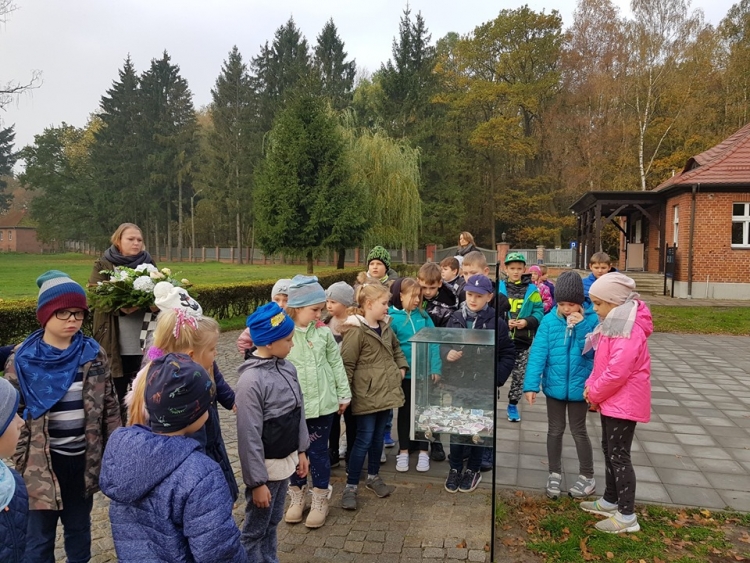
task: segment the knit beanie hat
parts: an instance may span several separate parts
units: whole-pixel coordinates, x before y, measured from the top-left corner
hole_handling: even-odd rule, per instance
[[[589,294],[610,303],[621,305],[636,291],[636,284],[633,279],[619,272],[610,272],[597,279],[590,287]],[[556,287],[556,298],[559,302],[557,286]]]
[[[20,395],[10,382],[3,378],[0,378],[0,436],[2,436],[10,424],[17,412],[20,400]]]
[[[318,277],[312,276],[296,275],[291,281],[288,291],[288,307],[297,308],[323,303],[326,301],[326,295],[324,290],[318,282]]]
[[[168,282],[160,282],[155,285],[153,292],[155,297],[154,304],[162,311],[179,309],[189,316],[194,318],[198,318],[202,317],[202,309],[199,303],[189,295],[186,289],[174,286]]]
[[[215,393],[213,384],[206,370],[187,355],[179,353],[170,353],[163,357],[153,361],[147,375],[145,398],[145,404],[149,417],[149,423],[153,431],[159,433],[171,433],[185,428],[197,420],[203,413],[207,411]]]
[[[285,338],[294,331],[295,326],[294,322],[277,303],[271,302],[260,307],[252,314],[247,319],[246,323],[249,330],[253,343],[257,346],[264,346]]]
[[[353,288],[344,281],[333,283],[325,292],[327,298],[342,304],[347,307],[351,307],[354,306],[355,293]]]
[[[77,308],[88,310],[86,293],[82,286],[75,282],[66,273],[56,270],[50,270],[38,277],[36,281],[39,288],[37,311],[37,318],[43,328],[56,311],[68,308]]]
[[[386,269],[390,269],[391,263],[391,259],[390,254],[384,247],[380,246],[374,246],[370,251],[367,256],[367,263],[369,267],[370,262],[374,260],[379,260],[385,265]]]
[[[579,274],[571,270],[568,270],[561,273],[558,277],[555,284],[555,302],[567,302],[582,305],[585,299],[584,294],[583,281]]]
[[[535,273],[540,276],[541,276],[541,268],[537,265],[532,265],[527,269],[527,273]]]
[[[289,286],[292,280],[289,279],[279,279],[274,285],[272,289],[271,295],[271,299],[273,299],[279,294],[288,295]]]

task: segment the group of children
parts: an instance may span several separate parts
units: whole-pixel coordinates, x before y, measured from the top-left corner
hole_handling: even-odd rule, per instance
[[[580,504],[584,510],[607,517],[596,528],[616,534],[640,529],[634,513],[635,476],[629,454],[636,424],[650,419],[650,359],[646,340],[653,329],[647,306],[640,300],[633,281],[622,274],[592,267],[593,282],[587,287],[575,271],[559,274],[553,305],[545,316],[545,300],[535,283],[544,283],[544,271],[527,273],[523,255],[511,252],[505,259],[506,278],[493,285],[485,258],[479,251],[421,267],[416,279],[393,276],[387,251],[377,246],[368,256],[368,270],[355,289],[340,281],[325,290],[313,276],[300,276],[275,283],[271,301],[251,314],[238,346],[244,357],[235,391],[226,384],[216,364],[219,327],[182,288],[164,288],[157,300],[161,311],[142,368],[128,396],[128,426],[122,427],[120,404],[100,345],[80,331],[88,312],[85,290],[61,271],[40,275],[37,317],[42,327],[12,351],[0,383],[0,459],[13,455],[15,470],[0,462],[0,506],[6,517],[0,524],[15,541],[2,547],[3,560],[53,561],[56,525],[62,519],[67,560],[76,562],[90,559],[92,501],[97,489],[109,497],[113,538],[119,561],[276,561],[276,528],[280,521],[301,522],[310,496],[306,527],[323,527],[329,510],[331,465],[337,463],[341,414],[347,427],[346,484],[341,496],[343,509],[357,509],[360,478],[367,457],[366,489],[383,498],[395,490],[378,475],[390,415],[398,408],[397,471],[408,471],[411,451],[418,452],[416,471],[429,470],[428,442],[409,440],[411,409],[411,337],[427,326],[495,331],[497,388],[511,378],[507,419],[520,422],[517,404],[523,393],[531,406],[543,389],[549,418],[547,495],[560,496],[562,438],[567,413],[580,461],[579,476],[569,493],[579,499],[595,493],[591,444],[585,431],[588,407],[600,411],[606,467],[606,489],[602,498]],[[488,375],[477,373],[475,352],[437,344],[429,349],[429,378],[452,394],[454,404],[471,405]],[[444,486],[450,492],[472,492],[481,480],[480,469],[492,447],[466,446],[465,437],[450,435],[450,470]],[[231,516],[238,489],[218,425],[217,403],[236,412],[239,457],[245,486],[246,514],[241,533]],[[439,438],[431,443],[433,461],[442,451]]]

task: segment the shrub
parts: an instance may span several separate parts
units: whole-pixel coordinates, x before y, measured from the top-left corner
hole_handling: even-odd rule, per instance
[[[190,290],[191,295],[194,295],[203,308],[205,314],[218,319],[225,319],[249,314],[259,306],[270,301],[271,291],[276,280],[212,285],[195,285]],[[40,327],[36,317],[36,300],[27,299],[14,301],[0,301],[0,345],[16,344],[21,342],[31,333]],[[347,269],[320,276],[319,281],[324,288],[338,281],[345,281],[353,285],[361,269]],[[91,315],[82,328],[85,334],[91,334]]]

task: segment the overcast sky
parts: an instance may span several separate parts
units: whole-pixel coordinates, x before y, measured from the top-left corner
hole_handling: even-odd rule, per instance
[[[392,42],[406,1],[396,0],[15,0],[18,8],[0,28],[0,84],[27,79],[33,69],[40,70],[44,79],[41,88],[21,97],[0,114],[2,126],[16,124],[16,147],[27,145],[46,127],[63,123],[83,127],[89,114],[97,110],[100,97],[110,86],[127,55],[131,56],[139,73],[166,49],[189,83],[197,109],[210,101],[210,90],[231,47],[236,44],[246,61],[256,55],[261,44],[272,38],[275,30],[292,16],[311,45],[327,19],[333,18],[350,57],[356,58],[358,69],[375,70],[390,57]],[[496,16],[500,10],[528,4],[534,10],[560,10],[565,27],[570,24],[576,0],[410,0],[413,13],[421,11],[434,41],[452,31],[463,34]],[[716,25],[735,1],[729,0],[695,0],[692,5],[704,10],[707,20]],[[629,0],[614,0],[626,12]]]

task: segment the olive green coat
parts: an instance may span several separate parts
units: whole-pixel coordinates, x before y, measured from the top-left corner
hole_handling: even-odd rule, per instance
[[[119,324],[117,320],[118,312],[94,310],[93,319],[93,331],[92,335],[106,353],[109,360],[110,373],[113,379],[123,377],[123,370],[119,342]],[[108,280],[109,276],[101,274],[102,270],[114,271],[115,266],[101,256],[95,263],[88,282],[88,286],[95,286],[98,282]]]
[[[343,338],[341,353],[352,394],[351,410],[354,415],[363,415],[404,406],[404,396],[401,386],[402,376],[400,368],[409,369],[406,359],[400,347],[398,339],[390,326],[390,319],[380,321],[381,335],[368,327],[364,317],[351,315],[341,327]]]

